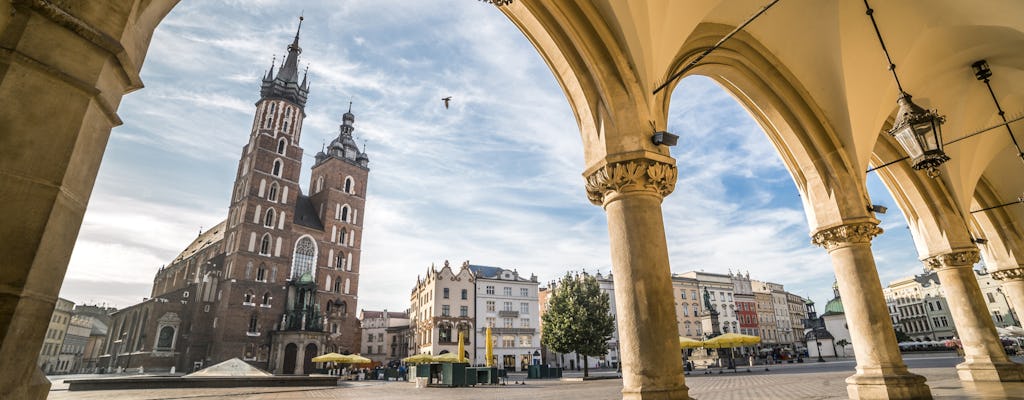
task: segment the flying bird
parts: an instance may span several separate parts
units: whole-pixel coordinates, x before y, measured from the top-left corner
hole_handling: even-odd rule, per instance
[[[447,109],[449,108],[449,104],[452,98],[453,97],[449,96],[441,99],[444,103],[445,108]]]

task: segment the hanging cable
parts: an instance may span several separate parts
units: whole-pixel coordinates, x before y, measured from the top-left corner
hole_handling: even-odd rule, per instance
[[[713,46],[706,50],[681,70],[673,75],[662,84],[653,90],[653,95],[655,95],[698,64],[704,58],[712,52],[717,49],[736,34],[764,13],[781,0],[773,0],[763,7],[756,13],[750,17],[743,23],[734,29],[721,39]]]

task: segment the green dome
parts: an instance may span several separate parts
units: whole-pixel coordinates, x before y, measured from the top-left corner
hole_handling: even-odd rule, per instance
[[[841,298],[837,297],[829,301],[826,305],[824,309],[824,315],[840,314],[844,314],[844,310]]]

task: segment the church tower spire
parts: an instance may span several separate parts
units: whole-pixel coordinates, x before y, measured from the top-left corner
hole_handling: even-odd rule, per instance
[[[261,87],[261,99],[279,99],[288,101],[304,109],[308,93],[308,86],[299,82],[298,71],[299,57],[302,51],[299,42],[302,22],[304,18],[300,16],[297,30],[292,43],[287,46],[288,52],[278,70],[276,76],[271,73],[264,78]]]

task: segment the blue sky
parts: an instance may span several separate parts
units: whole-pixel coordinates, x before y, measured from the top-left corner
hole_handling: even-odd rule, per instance
[[[610,270],[606,221],[602,209],[590,204],[584,191],[582,146],[575,120],[561,90],[543,60],[517,28],[493,7],[474,1],[332,1],[222,0],[180,3],[158,28],[141,75],[147,88],[125,96],[118,111],[125,124],[113,130],[61,293],[72,301],[126,306],[148,296],[154,272],[172,260],[198,233],[224,219],[240,152],[248,137],[260,80],[275,54],[280,58],[295,32],[298,13],[304,12],[301,65],[309,65],[311,88],[301,144],[305,150],[303,185],[305,189],[313,154],[336,135],[340,117],[352,100],[357,141],[366,143],[371,162],[364,226],[359,308],[404,310],[417,275],[445,260],[515,268],[549,282],[570,269]],[[676,87],[670,111],[669,130],[682,136],[672,155],[679,161],[680,177],[675,192],[663,203],[672,270],[749,271],[752,278],[777,282],[823,305],[831,297],[832,269],[825,251],[809,244],[808,229],[796,187],[761,129],[731,96],[708,78],[689,77]],[[872,175],[868,183],[874,202],[891,208],[882,218],[886,233],[873,242],[883,283],[921,271],[906,223],[882,183]],[[439,98],[453,96],[452,108],[445,110]]]

